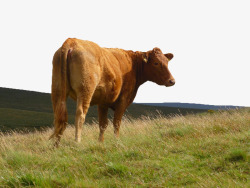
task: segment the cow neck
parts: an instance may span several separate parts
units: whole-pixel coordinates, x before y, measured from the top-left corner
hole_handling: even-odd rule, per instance
[[[144,64],[145,66],[144,57],[146,56],[146,52],[140,52],[136,51],[138,52],[134,52],[134,57],[133,61],[135,69],[136,79],[136,86],[137,88],[141,85],[147,81],[147,80],[144,73]]]

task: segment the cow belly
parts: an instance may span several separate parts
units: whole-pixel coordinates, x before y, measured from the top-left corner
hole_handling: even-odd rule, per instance
[[[111,104],[115,102],[119,95],[121,88],[120,84],[114,81],[101,85],[103,84],[101,84],[97,86],[92,98],[91,103],[91,105],[100,104]]]

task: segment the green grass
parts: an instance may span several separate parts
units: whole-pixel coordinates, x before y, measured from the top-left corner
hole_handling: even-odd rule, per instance
[[[157,118],[147,118],[134,120],[124,119],[121,129],[120,139],[114,139],[113,130],[111,124],[105,134],[105,140],[103,144],[98,143],[98,128],[96,124],[89,126],[84,126],[81,143],[74,143],[74,128],[67,127],[60,146],[57,150],[52,147],[52,142],[47,140],[52,131],[30,133],[25,135],[15,132],[10,135],[0,135],[0,187],[115,187],[237,187],[249,187],[250,137],[250,109],[220,112],[183,116],[175,116],[168,118],[161,116]]]

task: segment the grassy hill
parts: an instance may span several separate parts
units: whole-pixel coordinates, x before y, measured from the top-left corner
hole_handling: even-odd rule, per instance
[[[23,130],[26,129],[30,130],[35,129],[39,129],[45,127],[51,127],[53,120],[53,113],[50,94],[46,93],[35,92],[29,91],[12,89],[4,88],[0,88],[0,131],[6,131],[14,129],[19,129]],[[160,112],[164,115],[173,114],[182,114],[202,112],[206,110],[188,109],[182,108],[160,107],[151,106],[135,104],[132,104],[125,113],[127,117],[137,118],[143,115],[152,117],[156,115]],[[68,111],[69,115],[69,123],[74,124],[75,107],[76,105],[74,100],[68,99],[67,104]],[[97,108],[98,107],[94,106],[89,109],[86,120],[86,123],[91,123],[97,119]],[[110,110],[109,117],[111,118],[113,113]]]
[[[10,135],[0,135],[0,187],[97,187],[213,187],[249,187],[250,157],[249,145],[250,141],[250,109],[249,109],[234,110],[183,116],[177,115],[169,117],[160,116],[156,118],[125,119],[121,128],[121,139],[115,139],[113,135],[113,129],[110,124],[105,135],[105,142],[101,144],[97,142],[99,130],[97,124],[84,127],[81,143],[74,143],[74,127],[68,127],[65,132],[60,147],[53,150],[52,143],[47,140],[52,131],[51,128],[44,132],[35,132],[27,134],[14,133]]]

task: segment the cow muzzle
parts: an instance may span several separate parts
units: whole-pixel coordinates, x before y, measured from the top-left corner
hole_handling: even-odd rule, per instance
[[[166,85],[164,86],[168,86],[166,87],[171,86],[175,85],[175,79],[169,79]]]

